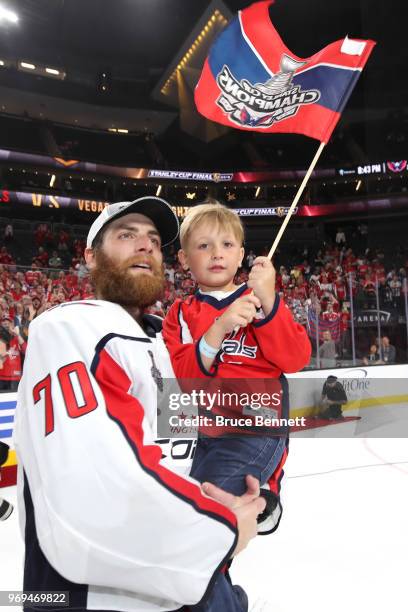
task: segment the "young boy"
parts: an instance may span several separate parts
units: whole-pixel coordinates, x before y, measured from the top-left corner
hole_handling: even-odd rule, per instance
[[[244,230],[238,215],[219,203],[198,205],[190,211],[181,226],[179,259],[184,269],[190,270],[198,285],[198,291],[184,300],[177,300],[170,309],[163,325],[163,334],[177,378],[193,378],[214,377],[247,381],[249,385],[262,387],[262,381],[276,383],[283,394],[280,407],[281,417],[288,417],[287,384],[282,372],[297,372],[309,362],[311,350],[310,343],[304,328],[293,321],[290,311],[275,293],[275,269],[267,257],[256,257],[247,282],[239,286],[234,284],[234,278],[244,256]],[[199,437],[190,475],[202,482],[211,482],[237,496],[246,491],[245,478],[248,473],[255,476],[266,489],[268,519],[259,531],[267,534],[277,528],[281,513],[279,491],[282,469],[287,453],[287,434],[274,437],[255,427],[248,432],[235,428],[232,436],[215,430],[213,436]],[[256,411],[247,406],[240,416]]]

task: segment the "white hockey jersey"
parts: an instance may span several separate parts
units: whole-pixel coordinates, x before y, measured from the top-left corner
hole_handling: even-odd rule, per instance
[[[32,322],[22,380],[19,387],[15,429],[15,440],[19,461],[19,493],[25,510],[22,514],[22,526],[26,544],[24,589],[31,591],[70,591],[70,609],[113,610],[155,612],[175,610],[201,601],[236,546],[237,532],[235,515],[223,506],[203,496],[195,480],[178,475],[163,465],[161,449],[155,442],[157,388],[161,377],[174,377],[168,355],[160,333],[147,334],[123,308],[109,302],[95,300],[63,304],[43,314]]]

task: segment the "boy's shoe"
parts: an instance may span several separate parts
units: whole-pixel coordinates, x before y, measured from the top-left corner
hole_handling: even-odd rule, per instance
[[[248,612],[248,597],[244,589],[239,585],[233,585],[232,588],[242,608],[242,612]]]
[[[4,521],[8,518],[9,518],[13,511],[13,505],[5,500],[1,498],[0,499],[0,521]]]

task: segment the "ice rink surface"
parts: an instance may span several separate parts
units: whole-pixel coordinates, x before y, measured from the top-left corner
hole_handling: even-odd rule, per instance
[[[249,593],[251,609],[257,612],[407,612],[408,504],[408,444],[406,438],[369,437],[387,433],[390,416],[394,414],[393,431],[397,420],[405,421],[408,416],[408,405],[402,404],[391,408],[365,411],[363,428],[361,423],[332,425],[329,430],[358,437],[327,438],[324,429],[313,430],[313,437],[305,438],[305,433],[292,437],[282,490],[284,514],[277,534],[256,538],[234,562],[231,571],[234,582],[242,585]],[[17,511],[0,526],[0,590],[16,590],[21,588],[22,578],[23,547],[18,525]],[[2,496],[15,503],[15,488],[0,489]],[[16,612],[17,607],[1,609]]]

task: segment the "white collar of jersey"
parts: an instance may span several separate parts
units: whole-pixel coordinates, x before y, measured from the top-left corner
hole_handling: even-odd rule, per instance
[[[216,291],[204,292],[199,289],[198,291],[201,295],[205,296],[209,296],[214,298],[220,301],[230,296],[240,289],[246,284],[244,283],[240,284],[242,285],[237,286],[231,291],[227,292],[223,291]]]

